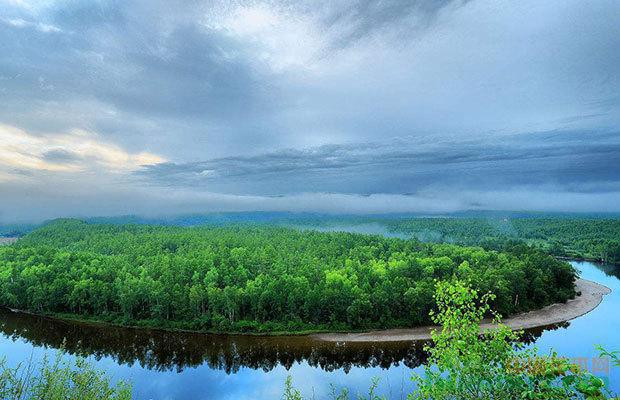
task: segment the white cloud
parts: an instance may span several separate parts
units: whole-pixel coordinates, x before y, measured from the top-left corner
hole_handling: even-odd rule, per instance
[[[60,2],[60,0],[0,0],[0,6],[4,3],[17,8],[28,12],[34,14],[41,12],[43,10],[48,9],[52,7],[56,4]]]
[[[16,177],[11,171],[22,171],[70,172],[77,173],[86,171],[101,170],[107,173],[124,172],[136,170],[141,166],[166,161],[161,157],[148,152],[131,153],[116,145],[106,141],[94,133],[82,130],[73,130],[67,133],[42,135],[34,135],[16,127],[0,124],[0,171],[5,180],[12,175]],[[50,157],[49,154],[56,154],[56,157]]]
[[[282,72],[291,68],[311,69],[326,46],[328,41],[311,16],[302,14],[291,8],[279,7],[273,4],[262,3],[256,3],[249,5],[239,5],[226,12],[214,13],[209,13],[204,24],[207,29],[212,29],[223,32],[246,43],[255,57],[271,66],[275,72]]]
[[[62,29],[54,25],[45,23],[39,22],[28,21],[20,18],[15,18],[11,19],[2,19],[3,22],[14,27],[19,28],[33,28],[41,32],[48,33],[55,33],[62,32]]]

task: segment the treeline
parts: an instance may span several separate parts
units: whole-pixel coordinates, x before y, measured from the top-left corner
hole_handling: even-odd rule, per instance
[[[530,310],[574,297],[575,271],[571,266],[527,246],[506,247],[503,252],[446,244],[435,244],[346,233],[328,233],[259,226],[199,227],[193,228],[129,225],[94,225],[75,220],[61,220],[36,230],[13,245],[0,248],[0,303],[9,307],[43,313],[64,314],[124,324],[188,329],[204,331],[240,331],[257,332],[366,329],[413,326],[428,323],[436,280],[463,279],[484,292],[491,290],[496,296],[492,307],[504,315]]]
[[[411,219],[385,220],[379,221],[392,231],[407,233],[423,241],[436,242],[450,242],[468,245],[492,246],[512,240],[521,240],[557,256],[580,258],[613,263],[620,263],[620,219],[550,218],[519,218],[513,219],[501,218],[415,218]]]
[[[225,226],[233,224],[253,224],[257,225],[318,227],[326,229],[369,224],[378,224],[389,232],[406,234],[425,242],[442,242],[496,248],[509,241],[519,240],[557,256],[620,264],[620,216],[611,214],[587,214],[496,212],[459,213],[431,218],[402,214],[370,215],[366,216],[268,212],[223,213],[189,215],[165,218],[146,218],[135,216],[107,217],[95,217],[84,220],[90,224],[181,226]],[[36,229],[37,225],[16,224],[12,225],[0,225],[0,237],[20,237]],[[48,221],[38,226],[45,226]]]

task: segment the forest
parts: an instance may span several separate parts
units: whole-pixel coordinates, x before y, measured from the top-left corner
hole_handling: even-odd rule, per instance
[[[620,264],[620,216],[616,214],[542,213],[529,213],[490,211],[475,212],[443,214],[430,217],[411,214],[352,215],[333,215],[306,213],[268,212],[253,212],[194,214],[170,217],[146,218],[137,216],[103,217],[91,217],[84,221],[91,224],[181,226],[224,226],[238,224],[250,224],[270,226],[319,227],[326,230],[332,227],[336,230],[343,227],[367,224],[376,224],[386,231],[413,237],[424,242],[441,242],[483,247],[489,249],[500,249],[508,242],[518,240],[556,256],[616,264]],[[18,224],[0,225],[0,237],[21,237],[47,223],[39,224]]]
[[[408,233],[422,241],[441,242],[450,242],[468,245],[480,245],[486,248],[493,248],[499,244],[512,240],[520,240],[557,256],[613,263],[620,263],[620,219],[586,218],[554,218],[545,217],[541,218],[417,218],[386,220],[381,221],[390,231]]]
[[[533,247],[509,242],[494,250],[443,243],[433,243],[340,232],[321,232],[263,225],[239,225],[188,227],[97,224],[68,219],[46,224],[11,245],[0,247],[0,305],[37,313],[139,326],[219,332],[257,332],[262,333],[407,327],[429,323],[429,312],[434,306],[435,282],[456,279],[466,280],[477,290],[494,293],[493,308],[504,316],[537,308],[574,297],[575,270],[570,264],[560,261]]]

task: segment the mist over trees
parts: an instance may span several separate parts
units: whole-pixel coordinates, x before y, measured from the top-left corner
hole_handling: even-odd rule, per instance
[[[486,248],[502,247],[508,241],[522,241],[557,256],[581,259],[582,258],[609,263],[620,263],[620,220],[609,218],[557,218],[543,217],[536,218],[421,218],[388,220],[382,223],[392,231],[407,233],[423,241],[440,242],[450,242],[468,245],[481,245]]]

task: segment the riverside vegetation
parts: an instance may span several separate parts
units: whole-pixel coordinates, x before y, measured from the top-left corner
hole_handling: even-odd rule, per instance
[[[326,233],[265,226],[183,227],[90,224],[77,220],[58,220],[35,230],[12,245],[0,247],[0,305],[39,313],[82,319],[90,319],[128,325],[224,332],[297,332],[408,327],[430,323],[429,313],[434,307],[435,282],[455,278],[467,280],[477,291],[494,293],[491,307],[504,315],[530,310],[574,297],[575,270],[568,264],[524,244],[504,243],[498,251],[447,244],[435,244],[346,233]]]
[[[612,394],[607,391],[602,380],[554,353],[542,357],[533,349],[526,349],[518,342],[519,334],[500,324],[496,328],[480,335],[480,324],[483,318],[491,313],[490,306],[496,296],[489,293],[482,295],[466,283],[454,279],[436,284],[436,312],[431,313],[432,320],[442,328],[433,333],[433,343],[426,348],[431,357],[422,374],[413,373],[412,378],[417,388],[406,396],[410,400],[440,400],[513,399],[536,400],[571,399],[597,400],[612,399]],[[74,366],[62,361],[59,355],[53,364],[45,360],[39,365],[12,368],[7,368],[4,363],[0,363],[0,398],[7,400],[63,399],[74,400],[129,400],[131,396],[130,386],[122,382],[113,387],[104,374],[95,370],[82,359],[77,359]],[[301,392],[295,388],[289,376],[284,385],[282,400],[304,400]],[[368,396],[355,396],[359,400],[378,400],[385,399],[377,391],[378,380],[374,380],[369,386]],[[332,400],[347,400],[352,398],[347,390],[337,391],[335,386],[332,391]],[[601,349],[601,355],[610,358],[617,367],[620,363],[617,352],[607,352]]]
[[[5,360],[0,360],[0,399],[7,400],[128,400],[132,398],[130,385],[124,382],[112,385],[104,373],[93,368],[85,359],[79,358],[72,363],[62,359],[62,353],[58,353],[53,360],[46,358],[38,362],[30,361],[12,368],[7,366]]]
[[[495,313],[495,320],[498,324],[497,328],[480,333],[480,322],[491,312],[490,305],[495,296],[489,293],[482,295],[462,281],[438,282],[436,292],[437,312],[431,314],[433,321],[442,328],[432,333],[433,343],[427,347],[430,357],[421,374],[414,373],[411,378],[416,384],[416,389],[406,396],[408,400],[476,400],[480,399],[567,400],[591,400],[618,399],[604,387],[604,381],[554,353],[547,355],[539,355],[535,348],[526,349],[518,341],[520,334],[501,324],[499,316]],[[295,388],[290,377],[285,384],[283,400],[304,400],[301,392]],[[367,395],[355,396],[359,400],[377,400],[386,399],[377,393],[377,381],[373,381]],[[615,366],[620,366],[619,353],[599,349],[602,357],[609,357]],[[338,392],[333,388],[332,395],[333,400],[347,400],[352,398],[347,390]]]
[[[509,241],[519,240],[557,256],[578,259],[585,259],[602,262],[620,264],[620,219],[556,218],[543,217],[542,218],[424,218],[385,220],[381,221],[390,231],[407,233],[424,241],[437,242],[452,242],[467,245],[480,245],[486,248],[496,248]]]

